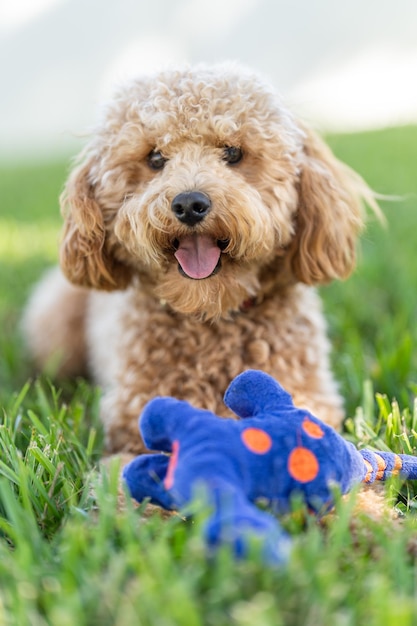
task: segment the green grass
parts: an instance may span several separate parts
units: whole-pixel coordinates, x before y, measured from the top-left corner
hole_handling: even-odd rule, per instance
[[[373,188],[382,194],[399,196],[397,201],[380,201],[389,225],[384,229],[374,220],[363,238],[359,263],[356,274],[346,283],[335,283],[323,291],[331,326],[331,333],[335,348],[335,365],[347,402],[348,409],[352,412],[360,400],[363,380],[370,377],[374,381],[376,389],[408,404],[417,382],[416,320],[417,304],[417,264],[414,260],[415,240],[413,234],[417,226],[417,182],[415,171],[417,160],[417,127],[405,127],[363,134],[330,137],[330,143],[338,156],[359,171]]]
[[[82,380],[58,388],[43,378],[30,381],[30,371],[17,326],[30,287],[45,268],[56,261],[60,220],[56,202],[68,167],[60,162],[3,167],[0,174],[0,626],[107,625],[310,626],[411,625],[417,622],[415,483],[387,485],[387,495],[405,514],[404,523],[394,530],[391,525],[359,518],[352,533],[350,521],[353,501],[338,503],[336,514],[324,529],[312,518],[305,519],[302,508],[283,521],[294,538],[294,551],[288,567],[277,571],[263,567],[256,554],[245,562],[235,563],[226,549],[209,561],[201,539],[202,516],[186,523],[178,516],[165,521],[156,516],[144,521],[137,509],[117,510],[117,466],[102,476],[97,466],[102,450],[102,433],[98,418],[98,392]],[[346,435],[357,444],[415,454],[417,445],[417,410],[414,406],[417,389],[417,264],[415,260],[415,233],[417,229],[417,127],[408,127],[376,132],[328,137],[337,155],[358,170],[379,193],[402,196],[397,202],[381,202],[389,224],[385,230],[374,220],[363,238],[358,268],[351,280],[321,289],[334,348],[333,361],[347,407]]]

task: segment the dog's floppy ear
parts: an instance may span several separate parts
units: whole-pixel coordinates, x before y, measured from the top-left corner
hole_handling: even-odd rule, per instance
[[[356,238],[364,224],[363,205],[364,200],[378,211],[372,192],[361,178],[347,166],[337,160],[325,143],[313,131],[305,129],[305,136],[302,157],[299,188],[299,204],[296,219],[296,234],[290,250],[292,269],[298,280],[307,284],[325,283],[333,279],[347,277],[354,268],[356,255]]]
[[[125,288],[130,281],[131,275],[129,268],[116,260],[106,246],[106,234],[102,212],[99,205],[94,196],[94,188],[89,179],[89,174],[94,158],[90,157],[80,165],[72,171],[61,197],[61,210],[65,221],[60,250],[60,262],[63,272],[72,283],[83,286],[106,290]]]

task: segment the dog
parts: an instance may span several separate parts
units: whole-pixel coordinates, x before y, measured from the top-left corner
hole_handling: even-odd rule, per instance
[[[171,395],[226,417],[222,396],[232,379],[247,368],[261,369],[276,378],[293,395],[295,404],[307,407],[332,427],[340,428],[343,418],[343,403],[330,367],[330,344],[316,286],[347,277],[354,267],[357,238],[364,225],[365,204],[378,210],[372,192],[359,175],[336,159],[323,140],[290,112],[267,82],[250,71],[233,64],[172,69],[133,80],[121,87],[103,111],[102,117],[68,179],[61,200],[64,223],[59,267],[48,272],[33,292],[24,315],[24,330],[35,364],[64,378],[86,373],[103,388],[101,411],[108,453],[140,453],[145,449],[137,431],[137,420],[143,406],[154,396]]]

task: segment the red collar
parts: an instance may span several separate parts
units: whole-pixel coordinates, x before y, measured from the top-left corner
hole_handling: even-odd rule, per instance
[[[240,306],[239,309],[242,312],[246,312],[252,308],[256,305],[257,301],[256,297],[246,299]]]

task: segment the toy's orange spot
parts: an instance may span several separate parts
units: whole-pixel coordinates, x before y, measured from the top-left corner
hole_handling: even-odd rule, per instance
[[[169,462],[166,475],[164,481],[163,480],[164,487],[168,490],[172,488],[174,481],[174,474],[178,463],[179,447],[179,440],[174,440],[172,444],[172,451]]]
[[[302,447],[296,447],[291,453],[288,460],[288,472],[297,482],[306,483],[315,479],[319,471],[319,463],[317,457],[309,449]]]
[[[386,469],[386,463],[384,459],[382,457],[375,453],[375,458],[377,463],[378,469],[377,473],[376,474],[376,480],[383,480],[384,476],[384,473]]]
[[[367,470],[367,473],[362,482],[368,483],[371,482],[371,481],[373,470],[371,463],[367,460],[365,458],[364,463]]]
[[[252,452],[258,454],[265,454],[271,449],[272,445],[272,440],[269,434],[263,430],[256,428],[251,427],[244,430],[241,435],[242,440],[245,446]]]
[[[321,427],[317,424],[308,418],[306,417],[303,422],[302,425],[303,430],[310,436],[317,439],[321,439],[324,435],[325,434]]]
[[[403,465],[402,460],[398,455],[395,455],[394,465],[393,470],[393,474],[398,474],[401,470]]]

